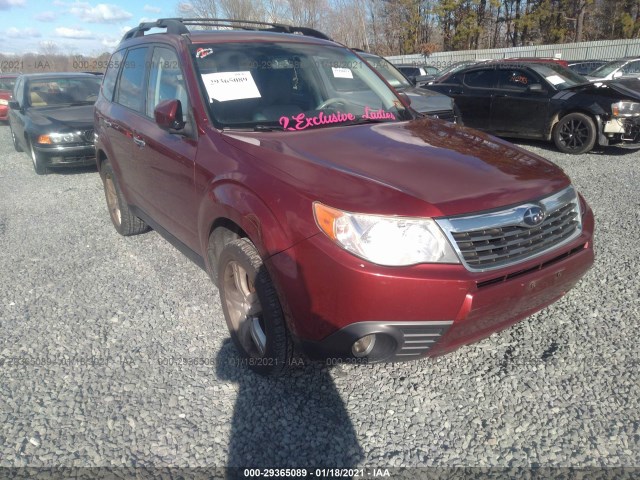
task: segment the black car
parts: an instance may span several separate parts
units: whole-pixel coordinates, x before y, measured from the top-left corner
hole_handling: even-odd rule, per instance
[[[584,76],[589,74],[595,70],[602,66],[608,62],[604,60],[582,60],[578,61],[570,61],[567,66],[574,72]]]
[[[640,93],[615,81],[592,84],[583,77],[562,66],[548,63],[530,63],[490,62],[462,69],[429,86],[429,88],[453,97],[465,121],[465,125],[490,132],[500,136],[552,140],[561,152],[576,154],[588,152],[596,145],[640,146]]]
[[[93,106],[97,98],[101,82],[101,77],[83,73],[47,73],[45,74],[27,74],[19,76],[14,87],[13,98],[9,103],[9,123],[15,149],[20,152],[26,150],[32,159],[35,171],[40,175],[47,173],[48,167],[61,166],[77,166],[95,164],[94,132],[93,125]]]
[[[417,86],[421,86],[425,84],[426,80],[438,75],[440,70],[435,66],[411,64],[394,64],[395,67],[412,83]]]
[[[455,121],[460,122],[453,99],[445,95],[439,93],[414,86],[396,67],[382,57],[369,53],[359,51],[358,54],[365,60],[393,87],[399,92],[405,94],[411,102],[411,107],[415,110],[426,115],[454,122]]]

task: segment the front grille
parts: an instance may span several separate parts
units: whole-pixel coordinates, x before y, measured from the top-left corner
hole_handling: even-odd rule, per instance
[[[503,211],[438,221],[454,244],[459,255],[469,270],[483,271],[515,264],[529,259],[566,243],[577,236],[581,230],[581,218],[577,195],[572,187],[534,204],[526,204]],[[545,218],[539,225],[529,226],[525,224],[524,215],[530,207],[541,207],[545,212]]]

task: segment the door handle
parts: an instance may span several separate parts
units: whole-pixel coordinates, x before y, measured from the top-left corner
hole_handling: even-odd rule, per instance
[[[145,142],[142,138],[135,136],[133,137],[133,141],[139,148],[145,147],[146,143]]]
[[[105,119],[103,119],[104,126],[105,125],[107,128],[111,128],[113,126],[112,122],[109,121]]]

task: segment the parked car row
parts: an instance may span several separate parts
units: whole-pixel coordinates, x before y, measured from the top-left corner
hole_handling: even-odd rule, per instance
[[[613,145],[636,148],[640,146],[640,80],[633,78],[623,78],[607,81],[594,81],[594,77],[582,77],[555,59],[511,59],[507,60],[477,62],[459,67],[455,66],[429,83],[426,88],[452,97],[465,125],[505,137],[540,139],[553,142],[560,151],[573,154],[587,153],[596,145],[603,147]],[[618,63],[612,62],[596,70],[610,77],[614,76],[610,68]],[[635,63],[630,61],[624,64],[628,66]]]

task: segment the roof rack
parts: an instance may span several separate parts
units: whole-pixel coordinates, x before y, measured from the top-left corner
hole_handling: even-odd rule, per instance
[[[247,20],[243,20],[212,18],[165,18],[150,22],[144,22],[130,30],[123,36],[122,41],[133,38],[142,36],[148,31],[153,28],[166,28],[166,33],[177,34],[181,35],[191,33],[187,26],[194,26],[209,27],[215,29],[234,29],[268,31],[282,33],[300,34],[326,40],[333,40],[320,31],[307,27],[292,26],[285,24]]]

